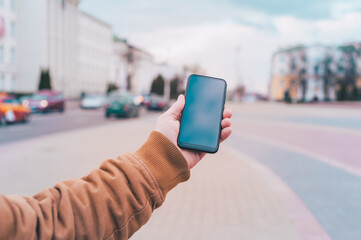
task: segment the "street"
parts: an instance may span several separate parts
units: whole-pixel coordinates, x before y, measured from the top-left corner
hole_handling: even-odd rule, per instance
[[[132,239],[285,239],[361,239],[361,106],[349,104],[339,105],[291,105],[271,103],[241,104],[230,103],[227,107],[233,110],[233,132],[230,138],[222,144],[218,153],[213,155],[208,155],[193,169],[190,180],[171,191],[162,207],[156,210],[148,223],[134,235]],[[24,194],[31,195],[62,180],[70,178],[78,178],[85,175],[107,158],[113,158],[122,153],[136,151],[151,132],[160,113],[144,111],[138,119],[105,119],[101,110],[91,111],[72,109],[63,114],[34,115],[29,125],[17,124],[0,129],[0,193],[5,194]]]
[[[78,109],[72,109],[63,113],[50,113],[44,114],[40,113],[36,114],[32,114],[30,124],[16,123],[0,129],[0,145],[20,140],[23,140],[35,137],[53,133],[76,129],[80,128],[84,128],[107,123],[118,120],[114,118],[105,119],[104,114],[104,109],[97,109],[85,110],[77,108]],[[140,112],[140,116],[143,116],[150,113],[141,108]]]

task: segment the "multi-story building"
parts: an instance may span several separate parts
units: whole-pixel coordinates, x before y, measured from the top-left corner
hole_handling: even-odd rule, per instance
[[[68,96],[72,94],[72,89],[77,78],[77,59],[78,43],[77,34],[78,6],[79,0],[36,0],[32,1],[24,0],[17,0],[19,16],[18,23],[18,79],[15,90],[23,92],[34,92],[38,87],[40,75],[42,71],[49,71],[53,88],[59,91],[62,91]]]
[[[129,55],[129,46],[126,41],[115,36],[114,35],[113,50],[112,58],[111,71],[111,82],[115,83],[120,89],[129,89],[127,80],[128,76],[128,66],[129,56],[127,56],[127,52]]]
[[[134,93],[148,93],[153,79],[155,78],[158,73],[158,67],[153,58],[152,55],[143,50],[131,45],[126,41],[117,37],[114,38],[113,61],[111,73],[111,81],[115,83],[122,89],[127,90]]]
[[[349,67],[351,59],[349,54],[341,47],[332,47],[320,45],[314,45],[312,46],[299,46],[278,51],[273,55],[272,62],[272,68],[270,90],[270,99],[278,101],[284,100],[295,101],[316,101],[320,100],[329,101],[340,99],[339,95],[340,87],[345,83],[346,71]],[[355,85],[355,80],[347,82],[347,86]]]
[[[0,0],[0,90],[22,92],[34,92],[38,89],[41,73],[47,70],[50,74],[52,88],[57,91],[61,91],[68,97],[79,97],[81,92],[104,92],[108,82],[113,82],[124,89],[136,93],[145,93],[149,92],[153,79],[159,74],[170,75],[165,77],[167,86],[176,73],[169,66],[156,64],[152,55],[117,38],[113,42],[113,35],[111,26],[83,12],[78,9],[79,0]]]
[[[110,80],[110,75],[113,46],[113,35],[111,26],[83,12],[79,12],[78,21],[78,64],[77,80],[74,84],[72,95],[82,92],[105,92],[107,84]]]
[[[18,37],[18,22],[17,3],[13,0],[0,0],[0,91],[11,91],[15,90],[18,78],[17,73],[18,49],[18,45],[17,41]]]
[[[35,92],[38,88],[40,77],[42,71],[49,71],[53,89],[64,92],[67,97],[78,97],[82,91],[89,92],[105,91],[106,84],[109,79],[112,47],[113,47],[111,26],[83,12],[78,9],[79,0],[0,0],[0,91]]]

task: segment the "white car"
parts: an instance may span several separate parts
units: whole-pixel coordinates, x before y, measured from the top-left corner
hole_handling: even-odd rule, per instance
[[[89,94],[91,95],[86,95],[82,100],[80,106],[81,104],[81,108],[86,109],[97,109],[103,107],[108,101],[105,95],[99,94]]]

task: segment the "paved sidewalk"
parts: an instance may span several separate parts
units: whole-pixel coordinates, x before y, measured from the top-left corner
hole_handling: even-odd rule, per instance
[[[149,223],[136,233],[132,239],[173,239],[177,240],[186,239],[266,239],[288,240],[297,239],[330,239],[326,233],[308,210],[288,186],[269,170],[247,156],[233,150],[224,145],[222,150],[215,155],[208,155],[192,172],[191,180],[180,185],[169,194],[164,205],[155,212]]]

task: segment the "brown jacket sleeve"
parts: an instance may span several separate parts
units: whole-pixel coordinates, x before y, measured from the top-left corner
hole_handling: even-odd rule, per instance
[[[134,154],[128,153],[114,159],[110,159],[103,162],[99,169],[95,169],[87,176],[81,179],[69,180],[58,183],[52,188],[44,190],[32,197],[20,196],[0,196],[0,239],[123,239],[127,239],[144,224],[148,221],[154,209],[158,208],[163,202],[167,193],[179,183],[187,180],[190,175],[187,163],[183,156],[175,145],[159,132],[152,132],[146,143]]]

